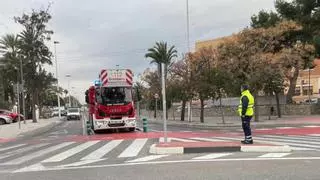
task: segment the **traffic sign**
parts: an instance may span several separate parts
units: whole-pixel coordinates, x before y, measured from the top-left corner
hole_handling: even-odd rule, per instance
[[[159,98],[159,94],[155,93],[157,94],[154,94],[154,98],[158,99]]]

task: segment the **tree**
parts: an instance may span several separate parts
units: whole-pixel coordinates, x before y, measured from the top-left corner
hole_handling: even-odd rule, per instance
[[[168,94],[171,95],[173,100],[176,101],[180,101],[182,102],[180,120],[183,121],[185,120],[185,112],[186,102],[191,99],[193,98],[194,94],[191,88],[192,84],[190,81],[189,75],[188,64],[190,61],[190,57],[188,56],[187,60],[181,60],[173,63],[171,67],[171,75],[170,73],[171,80],[168,82],[172,85],[169,86],[173,89],[169,90]]]
[[[18,35],[21,40],[20,54],[23,58],[24,65],[25,69],[24,70],[27,81],[26,82],[26,87],[31,99],[31,106],[33,117],[33,122],[36,122],[35,109],[35,104],[40,101],[38,100],[40,91],[42,87],[37,82],[41,75],[41,72],[43,72],[42,65],[47,64],[51,65],[52,64],[51,60],[52,54],[44,42],[50,40],[50,36],[54,32],[47,29],[47,24],[51,18],[51,15],[49,14],[48,9],[37,11],[33,10],[31,14],[24,14],[20,17],[15,17],[15,21],[19,24],[23,26],[24,30]]]
[[[145,55],[146,58],[150,58],[152,59],[150,63],[152,64],[156,64],[158,68],[158,72],[160,76],[162,71],[161,63],[164,63],[165,65],[165,71],[164,69],[165,75],[165,80],[167,76],[167,70],[168,66],[172,63],[173,58],[177,57],[177,51],[175,48],[175,46],[168,47],[166,42],[156,42],[156,45],[152,48],[148,49],[148,53],[146,54]],[[160,77],[161,79],[161,76]]]
[[[253,15],[251,18],[251,27],[256,28],[265,28],[274,27],[280,20],[280,18],[277,13],[271,12],[267,12],[263,10],[259,12],[258,15]]]

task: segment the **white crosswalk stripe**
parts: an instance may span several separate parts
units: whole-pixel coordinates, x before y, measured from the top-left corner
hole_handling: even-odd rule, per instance
[[[86,142],[75,147],[66,151],[56,155],[48,159],[41,161],[45,163],[52,162],[59,162],[64,160],[82,151],[99,142],[100,141],[88,141],[90,142]]]
[[[30,151],[37,148],[40,148],[49,144],[50,143],[42,143],[40,144],[32,145],[25,147],[21,148],[23,149],[19,149],[12,151],[10,151],[1,155],[0,158],[0,160],[3,159],[13,156],[15,156],[19,154],[23,154],[22,153]]]
[[[201,160],[214,159],[227,156],[234,154],[232,153],[214,153],[210,154],[198,157],[192,158],[195,160]]]
[[[74,143],[75,142],[63,142],[65,143],[57,144],[59,145],[48,147],[50,148],[40,150],[32,153],[25,156],[20,157],[16,159],[9,161],[3,164],[6,165],[14,165],[23,163],[33,159],[47,154],[55,151],[70,145]]]
[[[8,147],[4,148],[0,148],[0,152],[1,152],[12,149],[16,148],[27,145],[25,144],[17,144],[19,145],[15,145]]]
[[[263,137],[256,137],[253,139],[258,140],[260,140],[268,142],[275,142],[289,145],[290,146],[296,148],[310,148],[310,150],[320,150],[320,146],[319,142],[308,141],[298,140],[289,139],[280,137],[279,138]]]
[[[82,158],[81,160],[90,160],[99,159],[101,158],[108,153],[113,149],[119,145],[123,140],[114,140],[112,141],[111,141],[106,144],[95,151],[94,151],[88,155]]]
[[[118,157],[120,158],[129,157],[134,157],[138,155],[138,154],[141,150],[147,141],[149,139],[145,138],[142,138],[144,139],[137,139],[132,142]]]

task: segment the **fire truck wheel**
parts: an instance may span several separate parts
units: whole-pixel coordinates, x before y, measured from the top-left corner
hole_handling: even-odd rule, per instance
[[[135,131],[135,128],[129,128],[130,133],[131,132]]]

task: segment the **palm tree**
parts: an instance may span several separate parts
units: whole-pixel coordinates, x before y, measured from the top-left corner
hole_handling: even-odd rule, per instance
[[[161,75],[162,70],[161,63],[164,63],[165,65],[165,79],[167,76],[167,70],[168,66],[172,63],[172,59],[175,57],[177,57],[177,51],[175,48],[175,46],[171,46],[169,49],[166,42],[156,42],[155,46],[152,48],[148,49],[148,53],[146,54],[145,55],[146,58],[150,58],[153,59],[149,62],[152,64],[157,64],[158,68],[159,75]],[[161,79],[161,76],[160,77]]]
[[[164,76],[166,80],[167,78],[167,72],[168,66],[172,63],[172,59],[175,57],[177,57],[177,51],[175,48],[175,46],[171,46],[169,49],[166,42],[156,42],[155,46],[152,48],[148,49],[148,53],[146,54],[145,55],[146,58],[150,58],[152,59],[150,63],[153,64],[157,64],[158,70],[159,80],[161,87],[162,85],[162,80],[161,82],[162,72],[162,68],[161,64],[164,63]],[[156,109],[155,111],[155,117],[156,115]],[[168,113],[167,111],[167,115],[168,117]]]
[[[13,85],[12,87],[12,85],[18,81],[17,78],[19,74],[18,70],[19,68],[19,57],[18,59],[19,50],[21,43],[17,35],[12,34],[8,34],[6,35],[1,37],[0,42],[0,54],[2,54],[2,62],[5,66],[2,71],[1,77],[2,76],[3,77],[2,84],[1,82],[0,86],[3,85],[4,92],[2,89],[2,92],[4,95],[3,99],[7,102],[10,96],[12,101],[14,101]]]

